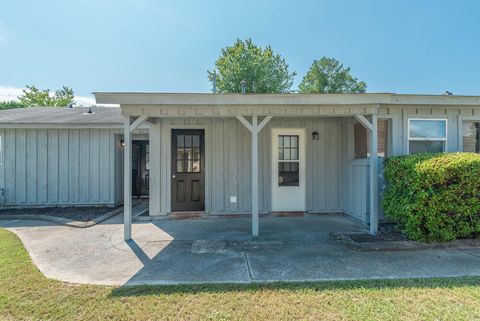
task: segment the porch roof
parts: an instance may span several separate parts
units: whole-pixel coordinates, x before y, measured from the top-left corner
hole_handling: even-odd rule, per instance
[[[311,105],[331,105],[335,106],[350,105],[416,105],[469,106],[476,105],[480,106],[480,96],[436,95],[406,94],[382,93],[347,94],[305,94],[299,93],[277,94],[222,94],[200,93],[168,93],[124,92],[94,92],[97,104],[146,105],[207,106],[253,106],[288,105],[292,106]]]
[[[120,104],[122,114],[132,116],[146,115],[150,117],[223,117],[266,115],[286,117],[299,116],[345,116],[378,114],[382,105],[390,107],[397,105],[421,105],[449,107],[474,106],[480,106],[480,96],[413,95],[382,93],[348,94],[224,94],[198,93],[139,93],[117,92],[94,92],[96,102],[102,104]]]

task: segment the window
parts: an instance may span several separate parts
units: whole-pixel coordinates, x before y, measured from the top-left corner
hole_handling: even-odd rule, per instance
[[[356,123],[354,126],[354,148],[355,158],[365,158],[369,157],[370,153],[370,135],[368,130],[361,123]],[[389,133],[390,127],[388,119],[379,119],[377,122],[378,146],[377,153],[378,157],[385,157],[389,155],[389,151],[388,144],[390,137]]]
[[[299,186],[299,135],[278,135],[278,186]]]
[[[437,153],[446,151],[447,131],[447,123],[446,119],[408,119],[408,149],[410,154],[423,153]]]
[[[182,135],[178,134],[177,137],[177,150],[176,154],[177,170],[178,173],[199,173],[201,170],[200,142],[200,135]]]
[[[480,122],[476,121],[464,121],[463,124],[462,134],[463,138],[463,151],[465,152],[480,153]]]

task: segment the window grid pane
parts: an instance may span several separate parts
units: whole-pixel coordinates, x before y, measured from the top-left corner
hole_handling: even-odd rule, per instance
[[[177,168],[177,172],[182,173],[197,173],[201,172],[201,156],[200,135],[177,135],[177,147],[176,156]]]
[[[278,160],[298,160],[298,135],[279,135],[278,140]]]
[[[299,186],[299,135],[278,135],[278,186]]]

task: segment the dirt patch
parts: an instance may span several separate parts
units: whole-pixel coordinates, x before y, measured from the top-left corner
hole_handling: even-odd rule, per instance
[[[379,225],[379,227],[377,235],[363,234],[346,234],[349,238],[356,242],[361,243],[374,242],[397,241],[408,241],[409,239],[399,231],[396,229],[395,224],[389,223],[384,223]]]
[[[46,215],[56,217],[60,217],[76,221],[87,222],[95,219],[119,207],[97,206],[90,206],[86,207],[58,207],[36,208],[28,208],[22,209],[18,208],[12,209],[0,209],[0,215]]]

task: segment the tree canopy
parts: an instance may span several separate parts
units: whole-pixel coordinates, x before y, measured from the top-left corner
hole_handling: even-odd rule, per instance
[[[299,91],[303,93],[364,93],[367,87],[366,83],[362,81],[358,81],[356,77],[352,76],[350,72],[350,67],[345,67],[337,60],[333,58],[324,57],[319,60],[315,60],[307,73],[303,78],[301,83],[299,86]]]
[[[34,86],[30,86],[26,85],[27,89],[24,89],[22,96],[18,97],[19,99],[19,103],[25,107],[64,107],[74,103],[74,90],[63,85],[62,89],[57,90],[52,96],[49,89],[39,89]]]
[[[0,102],[0,110],[11,109],[22,108],[24,107],[20,102],[16,101],[4,101]]]
[[[215,72],[217,93],[241,93],[242,89],[242,81],[245,80],[246,89],[246,93],[283,93],[290,92],[296,72],[289,73],[287,61],[278,54],[275,54],[270,46],[263,49],[253,43],[251,39],[243,40],[237,39],[233,46],[222,49],[220,57],[215,61],[215,71],[208,71],[209,79],[213,83],[213,77]]]

